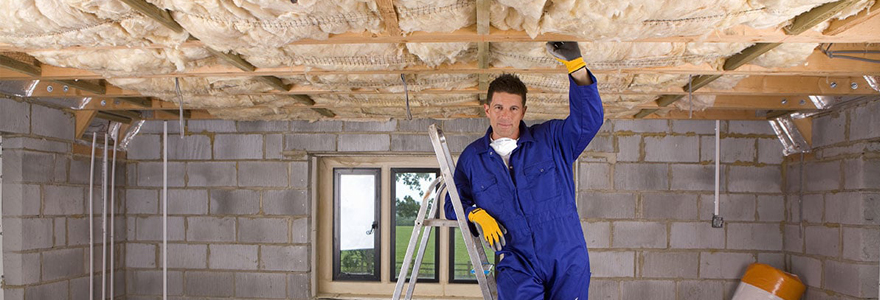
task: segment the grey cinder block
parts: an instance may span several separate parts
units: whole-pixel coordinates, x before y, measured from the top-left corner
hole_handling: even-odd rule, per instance
[[[723,285],[721,281],[697,280],[688,280],[686,281],[681,281],[678,283],[679,299],[723,299]]]
[[[188,224],[186,236],[187,236],[187,241],[204,242],[232,242],[235,238],[235,222],[234,218],[197,217],[189,217],[187,221]]]
[[[841,161],[829,161],[827,162],[818,162],[812,163],[808,162],[804,167],[804,191],[808,192],[817,191],[826,191],[837,190],[842,186],[841,169]],[[794,179],[799,181],[799,170],[795,169],[796,172],[789,172],[793,175]]]
[[[596,280],[591,280],[590,285],[588,299],[619,299],[620,295],[619,286],[619,282],[615,280],[605,280],[600,279]]]
[[[136,189],[126,189],[126,204],[125,206],[127,214],[157,214],[160,206],[159,193],[157,190]]]
[[[665,223],[653,222],[628,222],[617,222],[613,223],[613,236],[612,247],[633,248],[667,248],[667,232]]]
[[[128,268],[155,268],[157,265],[157,252],[156,245],[150,244],[128,243],[124,246],[126,247],[125,266]],[[168,257],[176,255],[171,253]]]
[[[191,296],[203,296],[226,297],[233,297],[234,281],[234,273],[206,272],[186,272],[186,295]]]
[[[577,188],[582,189],[611,189],[611,178],[610,173],[611,165],[602,163],[580,163],[578,175],[578,180],[580,184]]]
[[[58,281],[58,282],[26,287],[25,290],[25,300],[57,299],[67,299],[69,296],[68,281]]]
[[[870,139],[880,137],[880,131],[876,130],[876,128],[880,128],[880,105],[875,100],[864,105],[854,109],[850,113],[850,124],[857,124],[857,126],[850,126],[849,139],[852,141]]]
[[[284,147],[283,142],[283,134],[270,134],[265,136],[265,159],[279,159],[283,158],[282,152]]]
[[[880,257],[880,236],[876,229],[844,227],[843,230],[843,258],[856,261],[877,262]]]
[[[645,164],[623,163],[619,163],[615,165],[614,174],[614,188],[620,190],[667,190],[669,186],[668,183],[668,165],[664,164]]]
[[[241,159],[259,159],[263,158],[263,136],[256,134],[239,135],[225,134],[219,134],[214,136],[214,159],[220,160]]]
[[[799,276],[805,285],[815,287],[821,287],[822,271],[823,273],[822,261],[815,258],[797,255],[790,255],[791,265],[791,272]]]
[[[728,121],[728,131],[730,134],[757,135],[775,135],[775,134],[767,121]]]
[[[715,172],[714,165],[686,164],[675,164],[670,166],[672,174],[671,183],[671,189],[674,190],[701,191],[714,191],[714,182]]]
[[[610,248],[610,241],[611,227],[610,222],[581,222],[585,239],[588,249],[605,248]]]
[[[489,126],[488,119],[484,118],[471,118],[467,119],[457,119],[447,120],[443,121],[442,127],[445,132],[456,132],[477,133],[484,134]]]
[[[591,152],[614,153],[614,137],[610,135],[596,135],[590,142],[584,151]]]
[[[288,296],[292,299],[311,299],[311,291],[310,277],[308,274],[304,274],[288,273]]]
[[[250,187],[288,187],[288,164],[281,162],[238,162],[239,171],[238,176],[238,185]]]
[[[728,183],[728,188],[730,192],[765,193],[782,193],[782,183],[781,168],[774,166],[757,167],[741,166],[729,166],[729,171],[727,179]]]
[[[690,249],[723,249],[725,245],[725,234],[724,229],[719,229],[711,227],[711,223],[707,222],[689,223],[677,223],[672,223],[670,237],[671,248]]]
[[[589,255],[591,263],[591,267],[592,277],[596,278],[609,277],[634,277],[635,261],[635,252],[627,251],[589,251]]]
[[[722,215],[725,221],[755,221],[757,208],[756,200],[756,196],[752,194],[724,194],[720,196],[721,201],[720,203]],[[713,202],[708,203],[714,213],[714,195],[713,197]]]
[[[338,151],[386,151],[390,150],[390,136],[386,134],[340,134],[339,137]]]
[[[169,268],[201,269],[207,269],[207,245],[191,244],[168,244],[168,252],[173,254],[168,256],[168,264]]]
[[[294,150],[317,151],[336,151],[336,134],[287,134],[285,137],[285,141],[284,150]]]
[[[287,278],[286,274],[274,273],[236,273],[235,277],[236,293],[236,297],[259,298],[267,298],[278,299],[287,297],[285,289]]]
[[[258,245],[209,245],[209,256],[208,265],[209,269],[253,270],[257,270],[258,250]]]
[[[817,148],[842,142],[846,140],[845,132],[847,119],[845,114],[829,114],[812,119],[814,128],[819,129],[813,131],[812,146]]]
[[[215,190],[210,190],[210,209],[212,215],[254,215],[259,213],[260,207],[260,192],[252,190]]]
[[[31,118],[31,125],[32,133],[38,135],[57,138],[67,140],[73,140],[74,136],[75,123],[72,115],[61,110],[38,105],[31,106],[33,116],[38,116]]]
[[[290,130],[293,132],[338,132],[342,131],[343,125],[343,121],[319,121],[315,122],[305,121],[290,121]]]
[[[3,182],[2,191],[2,198],[6,200],[3,203],[2,212],[4,217],[17,216],[34,216],[40,214],[41,202],[41,194],[39,185],[34,185],[10,183]]]
[[[644,136],[645,150],[645,161],[654,162],[699,162],[700,158],[699,149],[699,139],[695,136],[666,136],[662,137]]]
[[[642,196],[642,209],[643,217],[647,219],[664,219],[687,220],[698,220],[698,195],[694,194],[653,193],[644,193]]]
[[[168,143],[168,156],[170,160],[210,160],[212,157],[211,141],[209,136],[204,135],[188,135],[183,139],[169,136]]]
[[[649,133],[664,133],[669,131],[669,125],[667,120],[619,120],[614,122],[614,127],[615,131],[620,132]]]
[[[292,238],[291,243],[298,244],[303,244],[309,242],[310,224],[310,220],[307,218],[300,218],[292,220]]]
[[[290,188],[308,188],[309,178],[309,166],[308,162],[289,162],[290,172]]]
[[[238,121],[237,126],[238,132],[285,132],[289,131],[290,127],[290,122],[286,121]]]
[[[309,263],[308,246],[261,246],[261,258],[259,266],[260,270],[283,271],[310,271]]]
[[[151,216],[147,217],[140,217],[136,218],[136,236],[130,237],[130,239],[135,239],[138,241],[161,241],[163,238],[163,220],[161,216]],[[183,241],[185,238],[185,234],[184,217],[168,217],[168,241]],[[192,223],[190,223],[190,228],[192,229]]]
[[[49,218],[30,218],[26,219],[14,218],[3,218],[3,230],[4,234],[3,251],[23,251],[48,248],[52,247],[53,243],[52,239],[53,235],[53,221]]]
[[[417,152],[432,152],[433,148],[431,144],[429,136],[426,134],[391,134],[390,149],[392,151],[410,152],[408,151]]]
[[[805,237],[806,253],[836,258],[840,256],[840,239],[841,235],[839,227],[813,226],[807,226],[805,229]]]
[[[159,135],[145,134],[140,134],[130,141],[127,151],[127,157],[132,160],[156,160],[161,159],[162,149],[161,138]]]
[[[284,243],[288,242],[288,219],[256,218],[258,219],[247,218],[239,218],[238,241],[244,243]]]
[[[623,193],[582,192],[578,194],[578,210],[581,218],[614,219],[627,219],[634,218],[636,207],[636,198],[635,194]]]
[[[188,120],[186,124],[189,132],[197,133],[206,132],[211,133],[215,133],[236,132],[236,125],[234,121],[228,120]]]
[[[651,299],[675,299],[675,281],[647,280],[640,280],[638,281],[621,281],[621,299],[624,300]]]
[[[805,253],[804,246],[804,240],[802,236],[801,230],[799,225],[785,225],[783,237],[784,237],[784,249],[786,252],[797,253]]]
[[[392,119],[388,121],[382,122],[378,122],[372,121],[368,122],[346,121],[344,123],[344,131],[349,132],[388,132],[396,130],[397,126],[397,120]]]
[[[758,221],[771,222],[776,222],[784,220],[785,208],[785,202],[783,196],[757,195],[757,203]]]
[[[739,279],[745,272],[747,267],[756,261],[754,254],[746,253],[712,252],[702,252],[700,255],[700,278],[725,279]]]
[[[781,164],[784,159],[783,152],[783,147],[780,141],[777,139],[761,138],[763,139],[758,139],[758,163],[773,164]]]
[[[617,136],[618,150],[617,157],[618,161],[626,162],[630,162],[639,161],[640,157],[641,140],[641,136],[637,135],[633,135],[629,136]]]
[[[55,186],[47,185],[43,187],[44,196],[43,194],[44,206],[43,213],[46,215],[71,215],[82,214],[84,211],[83,202],[84,204],[84,190],[82,187],[62,186]]]
[[[764,250],[773,251],[782,249],[782,233],[779,224],[765,223],[767,224],[743,224],[731,223],[726,225],[728,233],[727,248],[730,249],[756,250]]]
[[[286,216],[309,215],[310,213],[310,208],[308,195],[306,190],[269,190],[267,191],[263,191],[263,213],[267,215],[282,215]]]
[[[30,104],[23,102],[19,102],[5,98],[0,98],[0,131],[21,134],[26,134],[30,132]]]
[[[697,278],[699,263],[699,253],[695,252],[644,252],[642,255],[644,261],[642,265],[642,277],[647,278]]]
[[[236,180],[237,176],[236,165],[234,162],[200,162],[187,164],[188,186],[195,187],[203,187],[207,186],[211,187],[224,186],[236,186]]]
[[[169,189],[168,194],[168,214],[175,215],[204,215],[208,213],[208,191],[200,189],[196,190],[190,189]]]
[[[877,295],[878,291],[878,266],[875,264],[861,264],[845,262],[840,262],[832,260],[825,260],[824,269],[825,288],[843,294],[859,298],[865,298]]]
[[[411,132],[422,133],[426,134],[429,127],[432,124],[442,124],[442,121],[433,119],[415,119],[411,120],[398,120],[398,132]],[[442,126],[438,125],[436,126]]]
[[[695,134],[702,135],[709,134],[714,135],[715,131],[715,122],[708,120],[672,120],[672,132],[679,134]]]
[[[72,249],[63,249],[46,251],[42,253],[42,281],[52,281],[58,279],[73,277],[82,275],[86,273],[83,266],[82,260],[84,252],[82,248],[76,248]]]
[[[137,164],[137,185],[144,187],[161,187],[163,184],[163,164],[160,162],[141,162]],[[169,187],[181,187],[185,186],[185,164],[177,162],[168,162],[168,178],[167,182]],[[193,176],[194,175],[190,175],[191,181]]]
[[[160,270],[128,270],[127,273],[126,283],[127,287],[126,291],[131,295],[156,295],[161,296],[163,292],[163,272]],[[178,271],[169,270],[167,274],[168,286],[168,295],[174,295],[176,296],[183,295],[183,276],[182,272]],[[95,291],[100,292],[100,287]]]
[[[8,252],[3,254],[4,280],[7,285],[26,285],[40,282],[41,274],[41,270],[40,253],[22,253]]]

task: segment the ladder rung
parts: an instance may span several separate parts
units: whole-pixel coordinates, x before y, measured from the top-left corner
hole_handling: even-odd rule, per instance
[[[425,226],[440,227],[458,227],[458,223],[456,220],[436,219],[428,219],[426,220],[425,220],[423,225]]]

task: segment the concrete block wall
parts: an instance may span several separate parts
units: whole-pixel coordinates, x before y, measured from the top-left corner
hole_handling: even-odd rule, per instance
[[[72,154],[74,121],[71,114],[60,110],[0,97],[0,133],[3,137],[2,192],[3,258],[3,293],[6,300],[30,299],[88,299],[89,244],[88,199],[89,158]],[[96,184],[93,209],[95,214],[94,235],[96,239],[94,256],[95,268],[95,294],[101,295],[101,264],[102,260],[101,221],[102,204],[100,183],[101,169],[99,163],[96,168]],[[116,276],[114,292],[116,299],[123,299],[125,294],[123,270],[125,235],[124,218],[119,217],[116,223],[118,247],[115,257]],[[120,162],[117,166],[117,206],[120,214],[124,203],[125,165]]]
[[[782,221],[785,215],[782,173],[782,148],[766,121],[721,121],[721,215],[726,222],[722,229],[711,228],[714,196],[715,122],[698,120],[644,120],[630,121],[614,120],[606,124],[581,157],[578,168],[578,203],[592,264],[591,298],[623,300],[636,299],[729,299],[748,265],[756,261],[784,268]]]
[[[832,113],[813,119],[813,153],[806,155],[805,163],[801,164],[799,155],[792,156],[786,163],[787,209],[784,246],[787,264],[792,272],[799,274],[809,287],[805,299],[834,299],[839,300],[878,299],[878,258],[880,254],[880,129],[880,101],[874,101],[849,108],[839,109]],[[801,183],[801,170],[803,170],[803,189]]]
[[[713,189],[714,121],[609,121],[579,161],[579,208],[592,258],[594,299],[723,299],[729,297],[748,263],[763,261],[783,269],[782,228],[785,211],[782,183],[782,149],[766,122],[722,122],[722,165],[722,214],[728,222],[723,230],[710,228]],[[309,295],[310,249],[309,164],[301,154],[319,152],[354,152],[433,153],[425,131],[432,122],[443,126],[452,152],[459,152],[473,140],[484,135],[489,122],[482,119],[369,122],[263,122],[189,121],[184,141],[173,135],[169,138],[171,219],[171,236],[170,280],[174,296],[188,299],[214,297],[238,299],[265,298],[299,299]],[[149,122],[129,149],[127,211],[130,240],[127,261],[129,299],[157,299],[160,267],[158,227],[161,133],[160,122]],[[178,132],[176,124],[169,123],[169,131]]]

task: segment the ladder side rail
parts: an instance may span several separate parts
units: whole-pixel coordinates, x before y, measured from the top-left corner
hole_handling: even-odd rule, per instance
[[[432,226],[424,226],[423,228],[421,240],[419,246],[419,250],[415,260],[415,265],[412,272],[405,299],[410,300],[414,292],[415,287],[418,280],[421,264],[427,247],[428,241],[432,232],[433,228]],[[431,200],[431,206],[430,213],[427,215],[431,218],[435,218],[437,214],[437,203],[436,196],[432,202]],[[429,202],[426,199],[425,202]],[[436,272],[436,265],[435,270]]]
[[[462,236],[469,254],[471,262],[475,270],[475,275],[480,286],[484,299],[494,299],[492,293],[483,287],[488,287],[487,277],[478,253],[474,240],[468,237],[470,233],[468,222],[464,215],[464,210],[460,201],[460,196],[455,185],[451,169],[455,166],[443,135],[442,131],[436,127],[436,123],[429,126],[429,133],[435,153],[437,156],[443,178],[447,183],[447,190],[450,196]]]
[[[398,278],[392,298],[394,300],[399,300],[406,280],[406,275],[409,271],[409,266],[412,260],[414,249],[418,240],[418,234],[421,230],[423,225],[428,204],[427,200],[430,196],[434,188],[438,185],[442,178],[439,177],[430,183],[426,193],[423,197],[417,217],[414,223],[413,229],[404,259],[399,273],[398,274]]]

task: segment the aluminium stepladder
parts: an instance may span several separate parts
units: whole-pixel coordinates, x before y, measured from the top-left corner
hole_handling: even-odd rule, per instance
[[[411,299],[418,277],[421,264],[430,235],[433,227],[458,227],[462,236],[484,300],[497,300],[496,282],[486,255],[483,250],[482,235],[475,237],[470,232],[468,222],[461,204],[458,192],[453,180],[454,163],[442,131],[433,124],[428,129],[436,157],[440,166],[441,176],[436,179],[429,185],[421,203],[395,288],[392,300],[399,300],[405,283],[409,274],[409,285],[404,299]],[[437,218],[438,214],[437,208],[445,197],[447,192],[453,205],[457,220],[447,220]],[[412,273],[408,273],[410,264],[413,260],[413,254],[418,241],[418,249]],[[430,201],[431,191],[437,191],[435,197]],[[426,212],[430,204],[430,213]],[[417,239],[421,232],[421,240]]]

